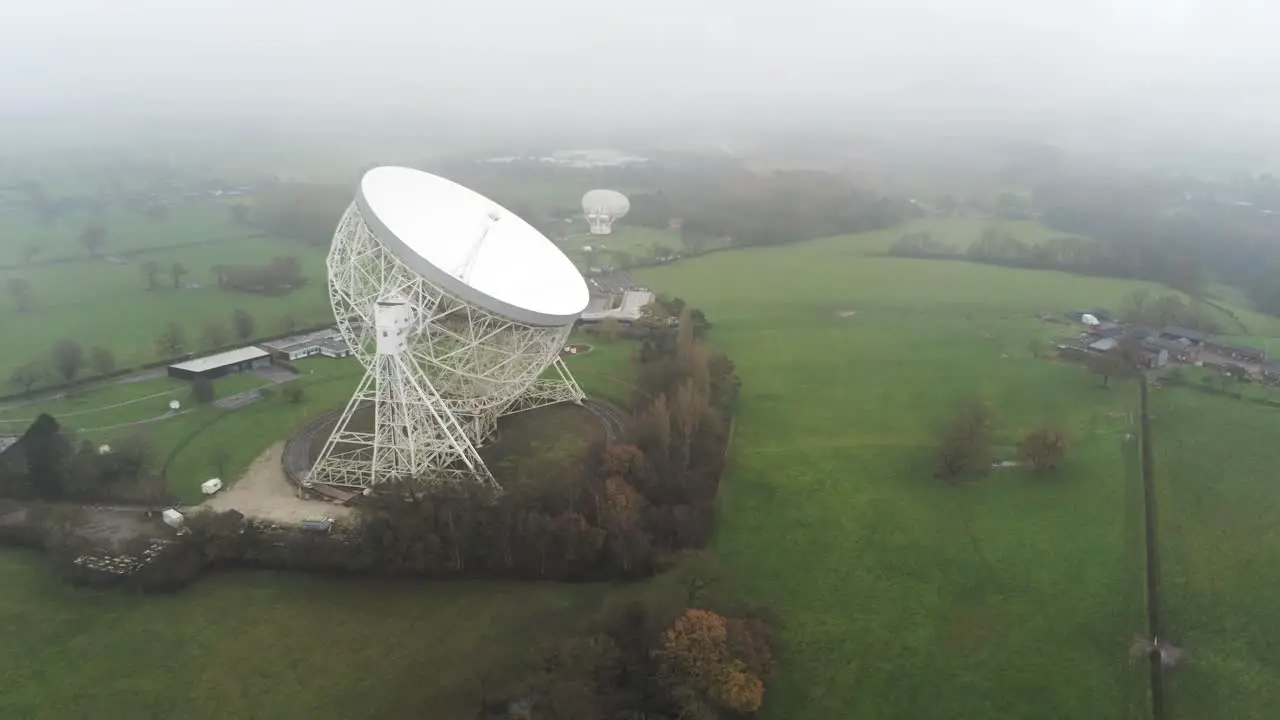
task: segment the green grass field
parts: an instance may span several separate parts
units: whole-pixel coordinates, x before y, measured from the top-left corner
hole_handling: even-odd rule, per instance
[[[385,582],[366,579],[339,580],[273,573],[239,573],[209,577],[177,597],[153,597],[72,589],[48,574],[36,556],[7,551],[0,553],[0,629],[6,639],[0,666],[6,692],[0,694],[0,717],[28,719],[82,717],[150,719],[199,718],[472,718],[480,697],[480,680],[498,683],[525,662],[540,644],[555,639],[598,604],[604,589],[592,586]]]
[[[1132,429],[1133,389],[1104,390],[1084,369],[1029,358],[1027,341],[1048,331],[1033,318],[1036,312],[1119,302],[1134,283],[958,263],[905,260],[873,256],[885,233],[725,254],[641,273],[647,285],[681,295],[714,319],[714,338],[737,362],[745,385],[715,547],[752,599],[774,606],[783,617],[782,678],[765,705],[767,718],[1038,717],[1141,717],[1145,702],[1143,670],[1127,663],[1127,647],[1143,624],[1134,451],[1121,438]],[[972,393],[987,398],[999,415],[1000,442],[1010,445],[1020,432],[1044,420],[1063,424],[1075,439],[1070,463],[1051,479],[1002,470],[974,486],[950,487],[931,477],[932,432],[953,400]]]
[[[747,598],[773,607],[781,617],[781,677],[767,696],[765,718],[1041,717],[1138,718],[1146,711],[1145,668],[1128,660],[1129,645],[1144,627],[1139,498],[1133,430],[1135,389],[1120,384],[1108,391],[1085,369],[1031,357],[1028,342],[1054,333],[1035,314],[1089,306],[1117,307],[1139,283],[949,262],[882,257],[899,230],[722,254],[638,273],[648,286],[682,296],[713,319],[713,338],[735,361],[745,384],[714,548]],[[5,593],[0,616],[15,659],[0,658],[0,676],[16,678],[21,691],[0,697],[0,717],[64,717],[81,712],[162,718],[192,707],[196,716],[326,717],[430,715],[444,717],[470,699],[471,676],[512,667],[523,649],[599,600],[662,585],[665,580],[623,588],[345,583],[275,575],[237,574],[215,578],[174,599],[102,596],[63,589],[24,555],[0,554]],[[169,472],[182,493],[212,474],[212,448],[232,447],[227,479],[307,419],[346,401],[360,368],[319,358],[304,365],[306,398],[297,405],[278,397],[228,413],[207,408],[148,427],[156,446],[176,448]],[[1004,469],[975,484],[953,487],[931,477],[933,431],[956,399],[976,393],[996,409],[1000,458],[1009,458],[1019,434],[1047,420],[1068,428],[1074,446],[1067,464],[1049,478]],[[630,393],[626,362],[634,345],[573,338],[598,347],[567,362],[586,391],[622,403]],[[354,657],[362,672],[331,677],[335,657]],[[138,664],[160,668],[148,674],[121,671]]]
[[[993,227],[1008,233],[1018,240],[1035,245],[1056,237],[1070,236],[1071,234],[1058,231],[1034,220],[1010,220],[967,215],[955,217],[916,219],[894,229],[894,239],[903,234],[915,232],[928,232],[935,241],[945,244],[958,251],[964,251],[977,242],[988,227]]]
[[[1280,564],[1280,493],[1275,474],[1280,454],[1275,448],[1274,429],[1280,421],[1280,410],[1183,389],[1154,391],[1151,398],[1162,561],[1164,622],[1169,640],[1186,651],[1183,664],[1169,672],[1170,704],[1173,718],[1272,718],[1280,715],[1280,621],[1275,610],[1280,601],[1276,569]]]
[[[258,335],[280,334],[283,319],[290,316],[300,327],[321,323],[331,318],[326,288],[323,251],[272,238],[246,238],[192,247],[160,251],[144,256],[166,267],[180,261],[191,273],[183,282],[200,285],[193,289],[173,290],[166,272],[160,276],[161,289],[148,291],[138,264],[118,265],[101,260],[0,271],[0,288],[15,276],[26,279],[33,287],[33,308],[27,312],[16,312],[10,295],[0,299],[0,379],[7,380],[14,367],[46,358],[51,347],[61,339],[73,339],[86,348],[100,345],[113,351],[118,366],[127,367],[159,359],[156,340],[168,322],[177,322],[184,329],[190,351],[202,350],[201,328],[210,320],[229,325],[233,309],[244,308],[256,318]],[[308,285],[280,298],[219,290],[211,268],[218,263],[260,263],[286,253],[299,256]]]

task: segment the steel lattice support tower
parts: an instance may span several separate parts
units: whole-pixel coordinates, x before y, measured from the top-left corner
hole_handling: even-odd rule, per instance
[[[474,480],[497,489],[497,484],[475,449],[493,436],[499,416],[560,402],[580,402],[585,396],[559,357],[573,325],[545,327],[522,323],[459,300],[401,262],[370,230],[357,204],[353,203],[341,219],[327,260],[330,296],[340,331],[367,371],[309,473],[309,482],[364,489],[390,480],[409,479],[429,484]],[[371,413],[373,428],[359,427]]]

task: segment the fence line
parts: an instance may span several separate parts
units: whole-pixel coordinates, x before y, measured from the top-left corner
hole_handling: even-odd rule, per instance
[[[1161,586],[1160,560],[1158,543],[1157,504],[1153,468],[1153,459],[1149,407],[1149,390],[1147,378],[1144,373],[1140,381],[1140,472],[1143,486],[1146,563],[1146,586],[1147,634],[1153,646],[1148,653],[1150,668],[1150,691],[1153,720],[1166,720],[1166,711],[1163,666],[1159,645],[1162,631],[1160,590]]]

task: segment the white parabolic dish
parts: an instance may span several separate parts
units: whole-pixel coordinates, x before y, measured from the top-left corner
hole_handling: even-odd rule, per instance
[[[365,223],[382,244],[411,269],[461,300],[520,322],[538,326],[562,326],[576,321],[589,303],[589,291],[578,269],[554,244],[524,220],[480,194],[444,178],[411,168],[388,166],[370,169],[361,181],[356,200]]]

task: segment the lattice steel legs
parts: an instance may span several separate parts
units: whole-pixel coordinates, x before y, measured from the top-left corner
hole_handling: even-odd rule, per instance
[[[400,355],[380,355],[361,381],[311,471],[308,482],[348,487],[366,488],[392,480],[411,480],[430,485],[446,482],[475,481],[499,489],[462,426],[424,378]],[[372,410],[372,428],[360,426],[368,424]]]

